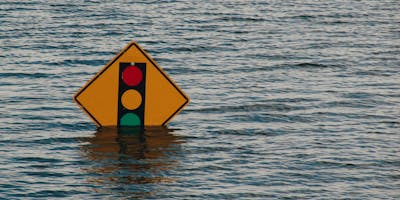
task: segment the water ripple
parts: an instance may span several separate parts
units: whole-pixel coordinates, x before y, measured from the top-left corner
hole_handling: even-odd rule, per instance
[[[0,199],[51,199],[55,198],[84,199],[339,199],[400,199],[399,190],[400,164],[399,147],[400,89],[398,15],[399,2],[390,0],[340,1],[311,2],[246,0],[242,1],[114,1],[31,1],[9,0],[0,2],[0,189]],[[191,98],[191,104],[171,122],[168,129],[148,129],[143,132],[122,131],[112,128],[98,129],[72,101],[73,94],[84,84],[121,49],[131,40],[139,42]]]

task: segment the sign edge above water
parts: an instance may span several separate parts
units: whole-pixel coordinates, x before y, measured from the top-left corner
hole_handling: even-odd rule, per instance
[[[182,111],[184,107],[188,104],[190,100],[189,96],[184,93],[175,82],[172,78],[170,78],[167,74],[152,58],[137,42],[131,41],[121,50],[105,65],[89,80],[79,89],[73,97],[73,100],[88,117],[95,123],[97,127],[106,127],[101,124],[84,106],[78,99],[79,96],[98,78],[121,57],[125,53],[133,46],[134,46],[145,56],[147,60],[153,64],[153,65],[165,78],[182,96],[185,100],[185,102],[173,113],[161,124],[158,126],[165,126],[178,114]]]

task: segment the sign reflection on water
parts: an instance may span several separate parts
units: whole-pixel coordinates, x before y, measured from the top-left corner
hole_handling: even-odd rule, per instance
[[[92,161],[90,167],[83,169],[90,173],[99,175],[87,181],[97,184],[106,184],[115,183],[116,185],[125,184],[139,184],[154,183],[171,182],[175,181],[173,177],[166,177],[167,172],[179,164],[176,160],[180,152],[180,144],[183,142],[181,137],[171,134],[172,130],[164,127],[159,127],[155,128],[146,128],[146,130],[134,129],[100,128],[93,137],[87,140],[88,144],[81,148],[85,157]]]

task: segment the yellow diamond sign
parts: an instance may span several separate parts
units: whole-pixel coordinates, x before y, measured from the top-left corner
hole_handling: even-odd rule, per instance
[[[144,50],[136,42],[131,42],[122,50],[97,74],[84,86],[80,89],[74,97],[74,101],[81,107],[98,126],[138,126],[142,127],[147,126],[161,126],[165,125],[179,112],[188,104],[189,98]]]

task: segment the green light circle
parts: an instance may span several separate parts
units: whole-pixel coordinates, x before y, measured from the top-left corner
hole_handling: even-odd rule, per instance
[[[141,125],[141,121],[139,117],[135,114],[132,113],[128,113],[124,115],[123,116],[120,120],[120,125],[123,126],[139,126]]]

